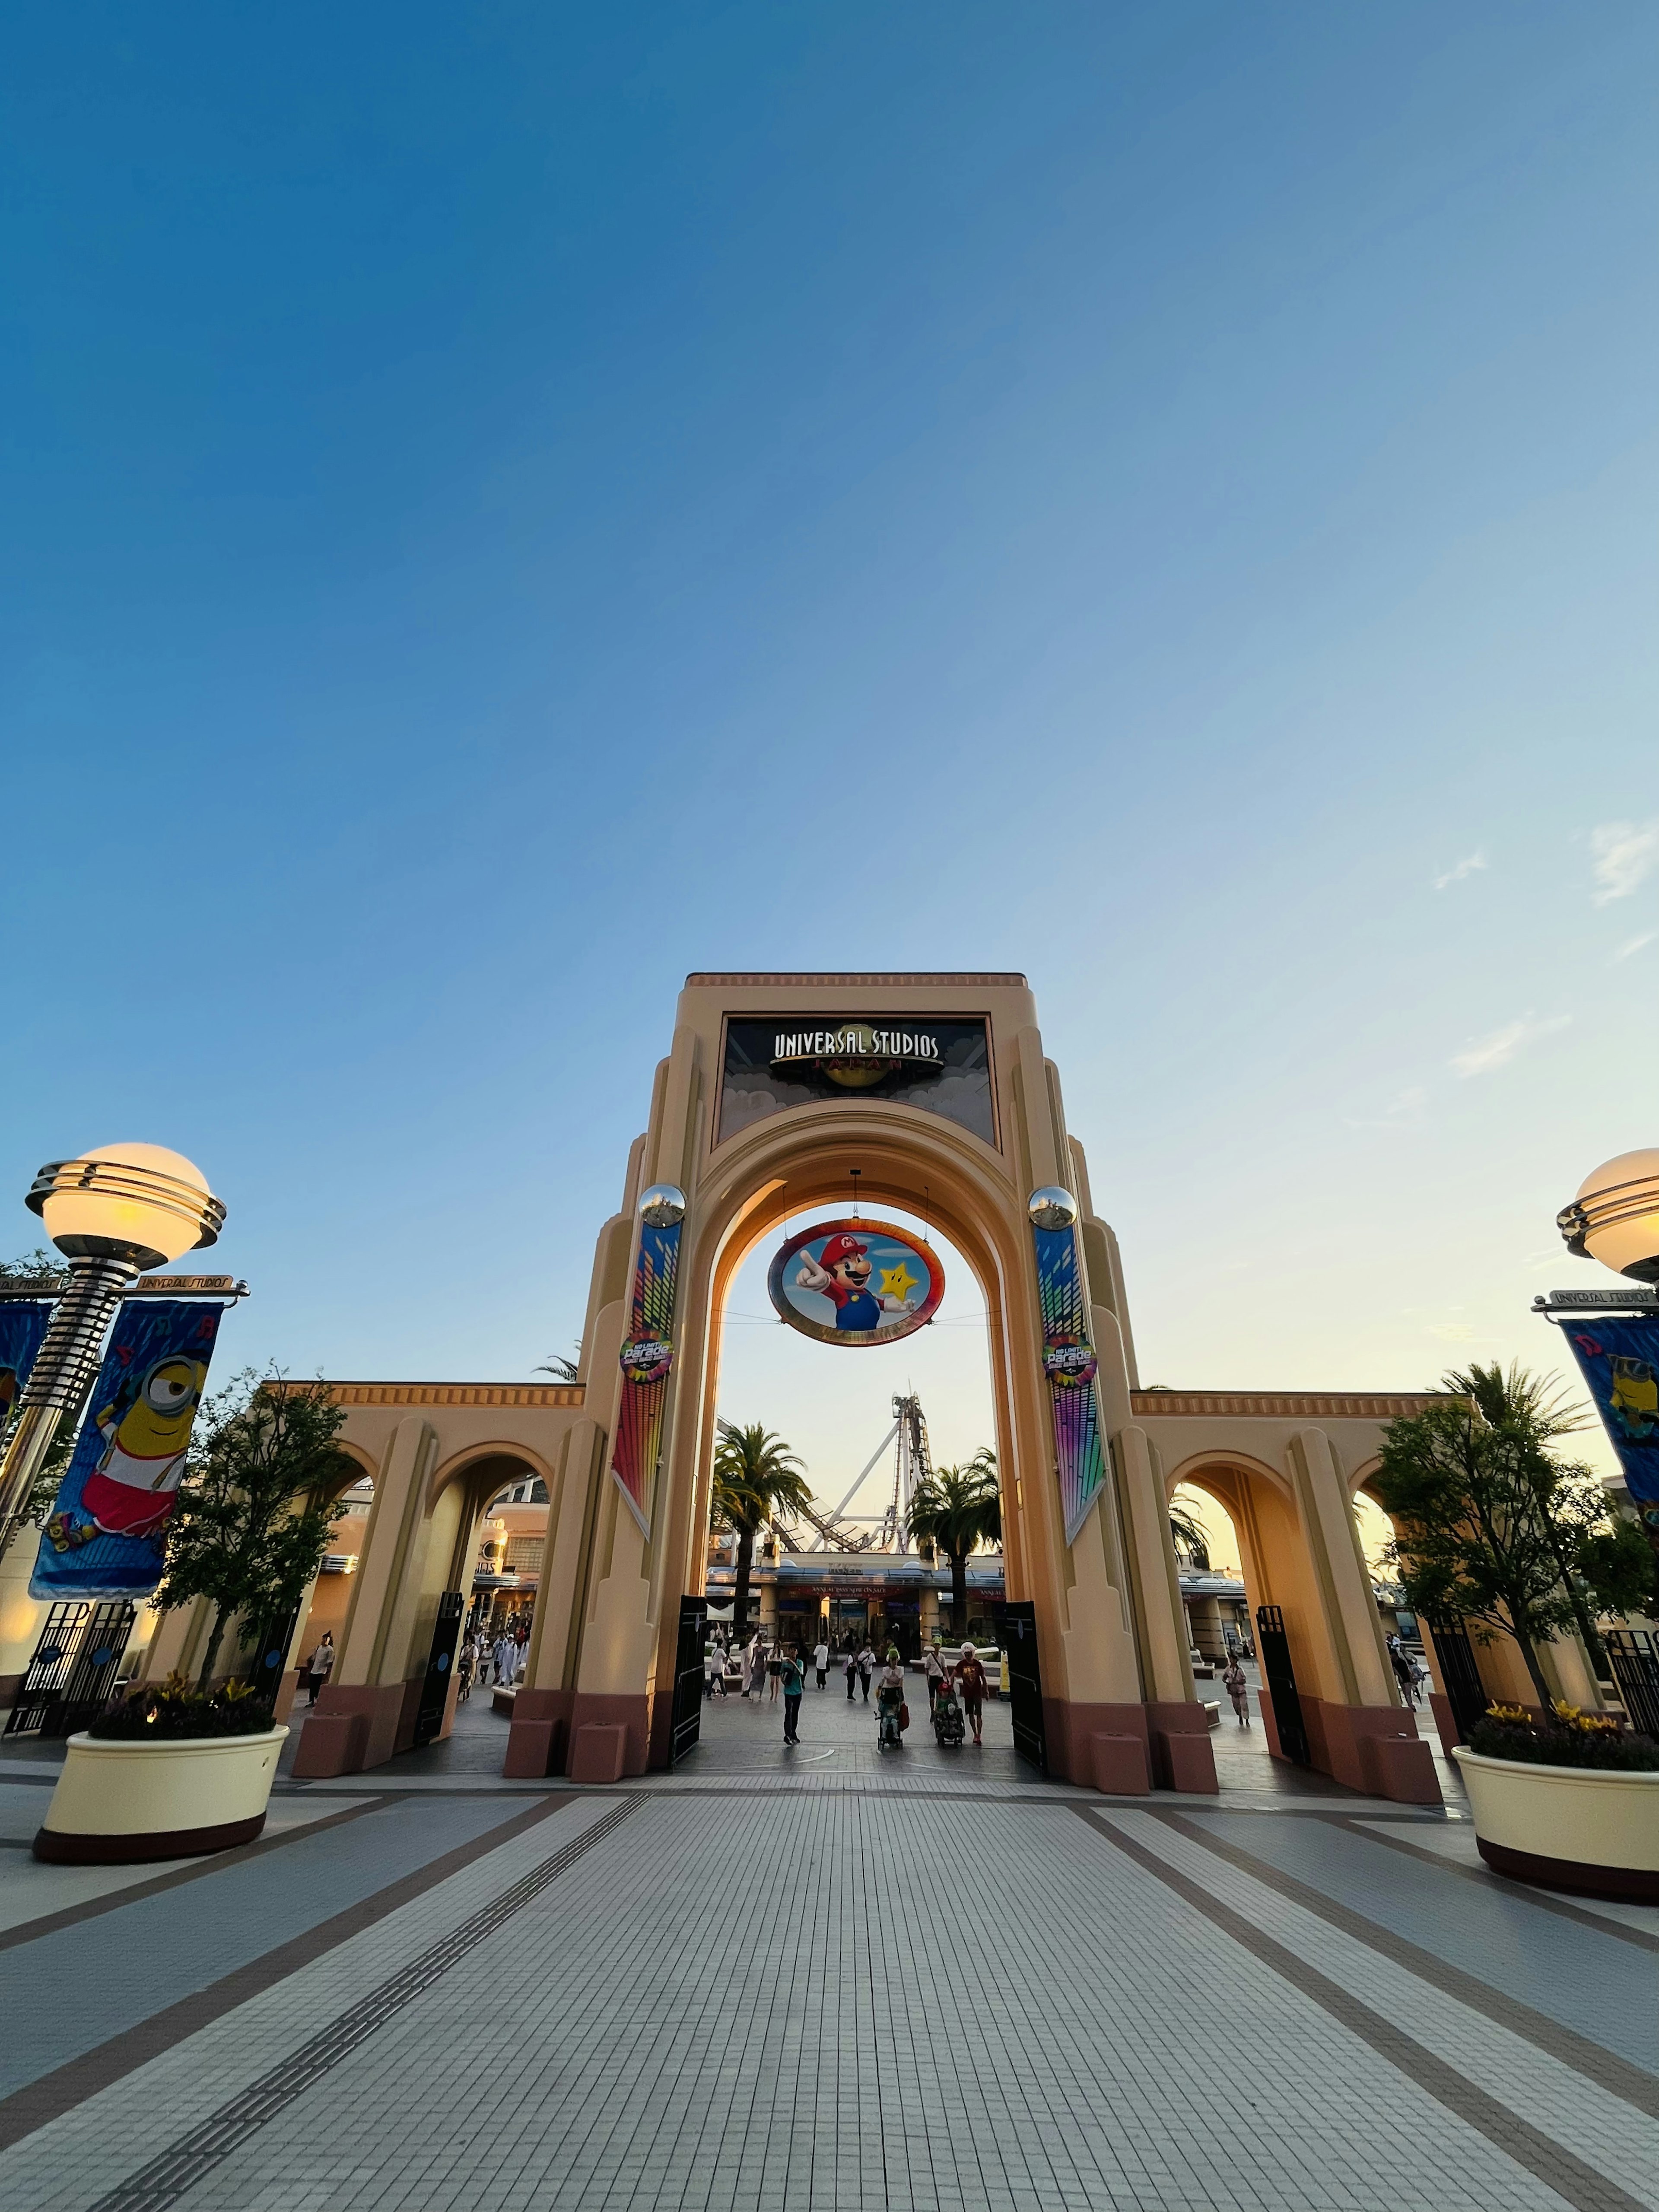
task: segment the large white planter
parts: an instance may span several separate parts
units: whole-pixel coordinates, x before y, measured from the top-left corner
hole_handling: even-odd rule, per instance
[[[222,1850],[252,1840],[261,1830],[287,1728],[279,1726],[254,1735],[157,1741],[98,1740],[82,1732],[69,1738],[65,1763],[33,1848],[37,1859],[70,1863],[119,1863],[172,1858]]]
[[[1573,1893],[1659,1904],[1659,1772],[1620,1772],[1539,1765],[1489,1758],[1458,1745],[1453,1751],[1468,1789],[1480,1852],[1494,1870],[1512,1878]]]

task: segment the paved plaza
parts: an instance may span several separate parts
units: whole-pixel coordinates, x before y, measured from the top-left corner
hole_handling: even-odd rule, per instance
[[[1374,2208],[1379,2212],[1659,2208],[1659,1912],[1551,1898],[1486,1875],[1460,1805],[1431,1814],[1351,1796],[1223,1741],[1223,1796],[1115,1800],[1033,1779],[1013,1759],[1005,1710],[991,1707],[983,1750],[941,1753],[927,1739],[924,1698],[903,1754],[876,1752],[873,1714],[833,1686],[806,1694],[799,1752],[785,1752],[777,1705],[715,1705],[702,1743],[678,1771],[600,1790],[499,1780],[505,1723],[477,1692],[452,1743],[338,1784],[281,1784],[264,1838],[210,1863],[97,1871],[37,1866],[27,1852],[54,1770],[45,1744],[0,1759],[0,1960],[9,2026],[0,2081],[0,2202],[9,2212],[359,2212],[359,2208]]]

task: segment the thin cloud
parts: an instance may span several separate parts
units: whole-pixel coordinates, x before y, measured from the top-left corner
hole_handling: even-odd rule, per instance
[[[1659,938],[1659,930],[1649,930],[1632,937],[1618,947],[1613,957],[1615,962],[1620,962],[1632,957]]]
[[[1462,881],[1473,874],[1488,868],[1489,863],[1485,849],[1481,848],[1457,861],[1451,868],[1433,878],[1433,888],[1437,892],[1457,882]]]
[[[1389,1128],[1420,1126],[1424,1119],[1424,1109],[1429,1095],[1423,1086],[1413,1086],[1400,1091],[1378,1116],[1367,1118],[1345,1117],[1346,1125],[1351,1128]]]
[[[1520,1018],[1471,1042],[1451,1058],[1449,1065],[1461,1079],[1490,1073],[1509,1063],[1521,1050],[1540,1039],[1565,1029],[1573,1018],[1568,1014],[1540,1020],[1530,1010]]]
[[[1599,825],[1591,831],[1592,872],[1598,887],[1593,895],[1593,902],[1600,907],[1632,894],[1659,864],[1659,817],[1644,823],[1614,822]]]

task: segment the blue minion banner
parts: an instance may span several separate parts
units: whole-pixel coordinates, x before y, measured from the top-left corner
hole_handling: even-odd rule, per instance
[[[167,1522],[173,1510],[194,1418],[202,1396],[223,1306],[192,1301],[129,1300],[121,1307],[84,1424],[43,1533],[29,1593],[36,1598],[148,1595],[163,1571]]]
[[[3,1434],[16,1408],[45,1338],[52,1309],[50,1301],[9,1300],[0,1303],[0,1435]]]
[[[1609,1319],[1598,1316],[1592,1321],[1567,1322],[1561,1331],[1576,1356],[1586,1383],[1623,1467],[1632,1501],[1645,1505],[1659,1503],[1659,1317]]]

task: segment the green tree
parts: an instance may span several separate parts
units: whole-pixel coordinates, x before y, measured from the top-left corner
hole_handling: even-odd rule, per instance
[[[26,1498],[20,1504],[13,1540],[24,1524],[41,1525],[52,1510],[67,1462],[71,1455],[79,1428],[77,1407],[59,1423],[46,1455]],[[55,1252],[40,1247],[10,1262],[0,1261],[0,1290],[39,1290],[46,1296],[58,1296],[67,1288],[71,1274],[67,1263]],[[21,1385],[10,1376],[0,1390],[0,1437],[3,1436],[21,1394]]]
[[[711,1493],[711,1522],[715,1528],[737,1534],[738,1540],[737,1575],[733,1603],[733,1642],[741,1641],[745,1632],[755,1540],[763,1525],[781,1514],[787,1518],[811,1504],[811,1492],[804,1479],[804,1464],[782,1440],[758,1423],[744,1426],[721,1419],[714,1462]]]
[[[1374,1491],[1397,1528],[1384,1553],[1419,1613],[1462,1618],[1482,1644],[1504,1635],[1514,1640],[1544,1710],[1552,1705],[1537,1647],[1584,1625],[1589,1603],[1620,1613],[1642,1602],[1653,1586],[1652,1555],[1638,1528],[1610,1520],[1604,1492],[1585,1465],[1558,1459],[1548,1446],[1570,1427],[1557,1398],[1516,1365],[1506,1375],[1497,1366],[1443,1377],[1446,1398],[1388,1425]]]
[[[293,1613],[316,1573],[341,1510],[336,1495],[356,1468],[334,1441],[346,1417],[322,1380],[295,1385],[273,1366],[263,1378],[250,1369],[204,1403],[195,1426],[175,1507],[166,1526],[166,1567],[154,1601],[162,1611],[206,1598],[216,1611],[199,1675],[200,1687],[208,1687],[226,1631],[237,1614],[255,1624]]]
[[[984,1545],[1000,1540],[1002,1531],[1000,1492],[995,1452],[985,1446],[966,1465],[941,1467],[923,1478],[912,1494],[908,1524],[912,1538],[945,1552],[951,1563],[952,1616],[957,1636],[965,1636],[967,1625],[967,1561],[971,1553]]]
[[[1207,1571],[1210,1565],[1206,1532],[1203,1524],[1187,1505],[1172,1500],[1168,1510],[1172,1538],[1178,1551],[1184,1551],[1189,1557],[1194,1568],[1201,1571]]]

